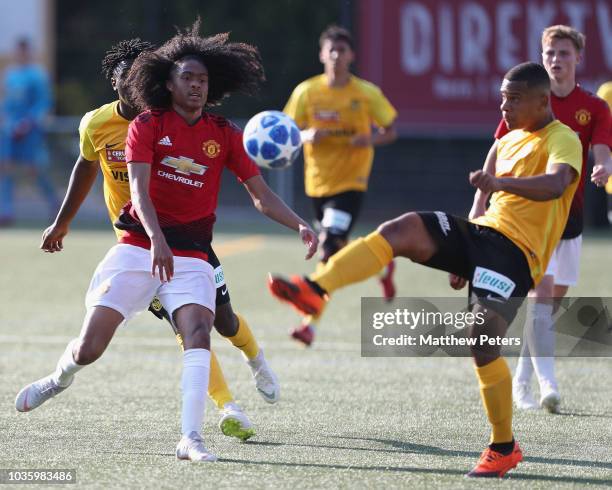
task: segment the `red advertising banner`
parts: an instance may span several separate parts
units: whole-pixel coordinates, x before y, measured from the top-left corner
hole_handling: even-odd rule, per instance
[[[612,80],[612,0],[510,0],[506,1],[484,0],[358,0],[358,65],[360,76],[378,85],[399,111],[398,128],[403,134],[475,135],[491,134],[500,118],[500,101],[499,88],[504,73],[513,66],[524,61],[541,61],[541,33],[545,27],[556,24],[570,25],[587,35],[586,48],[577,73],[577,80],[583,87],[595,91],[602,81]]]

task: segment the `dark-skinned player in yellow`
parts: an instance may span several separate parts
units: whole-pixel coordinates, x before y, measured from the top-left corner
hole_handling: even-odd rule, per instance
[[[582,163],[582,149],[579,139],[572,130],[555,119],[550,106],[551,90],[550,79],[544,67],[534,63],[523,63],[507,71],[501,86],[503,118],[510,132],[498,141],[496,175],[479,170],[470,174],[470,184],[483,191],[492,193],[491,203],[484,215],[470,221],[441,212],[411,212],[380,225],[375,232],[350,244],[330,259],[323,269],[307,277],[288,280],[278,276],[271,276],[269,286],[276,297],[291,304],[304,314],[316,314],[326,302],[328,295],[340,288],[375,275],[395,257],[405,257],[417,263],[469,279],[469,300],[472,311],[485,316],[484,324],[473,328],[469,335],[476,339],[482,334],[503,338],[527,292],[542,279],[549,259],[563,232],[580,175]],[[512,379],[508,364],[500,355],[501,346],[480,345],[471,350],[483,404],[492,428],[490,443],[468,477],[502,477],[522,460],[522,452],[514,438],[512,427]]]

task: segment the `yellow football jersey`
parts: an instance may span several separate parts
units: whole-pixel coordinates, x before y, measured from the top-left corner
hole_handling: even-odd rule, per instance
[[[534,283],[537,285],[543,276],[550,258],[561,236],[566,224],[572,200],[579,181],[582,163],[582,147],[577,135],[567,126],[556,120],[538,131],[530,132],[515,129],[499,140],[498,145],[496,167],[496,177],[529,177],[545,174],[552,165],[562,163],[567,164],[576,170],[577,176],[558,199],[544,201],[533,201],[517,195],[501,191],[493,194],[489,207],[484,215],[470,221],[495,229],[507,237],[521,249],[527,258]]]
[[[329,130],[331,134],[315,145],[308,143],[304,144],[305,178],[305,190],[307,195],[313,197],[324,197],[351,190],[366,191],[374,153],[372,147],[355,147],[350,144],[351,138],[358,134],[371,134],[373,124],[382,127],[390,126],[398,114],[376,85],[351,75],[349,83],[342,87],[330,87],[327,83],[327,77],[323,74],[306,80],[296,87],[283,111],[291,116],[301,128],[313,128]]]
[[[612,111],[612,80],[601,85],[598,90],[597,93],[598,96],[606,101]],[[612,195],[612,175],[608,181],[605,187],[607,193]]]
[[[93,111],[86,113],[79,124],[80,142],[80,153],[86,159],[92,161],[98,161],[103,172],[104,184],[104,197],[111,221],[115,221],[124,205],[130,198],[129,180],[125,158],[125,145],[129,122],[118,113],[119,100],[105,105]],[[120,231],[115,229],[119,237]]]

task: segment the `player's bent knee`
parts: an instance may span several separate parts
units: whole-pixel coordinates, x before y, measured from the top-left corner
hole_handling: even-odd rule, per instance
[[[474,324],[470,329],[470,338],[474,340],[470,347],[471,354],[476,366],[481,367],[486,365],[494,361],[501,356],[501,352],[502,346],[501,342],[482,342],[482,336],[485,335],[489,338],[504,338],[508,327],[508,323],[500,314],[480,303],[476,303],[471,309],[473,314],[484,317],[484,323],[480,325]]]
[[[231,303],[227,303],[217,307],[214,322],[215,329],[222,335],[226,337],[231,337],[237,334],[238,330],[238,320],[231,306]]]
[[[96,345],[92,343],[85,343],[82,341],[78,341],[80,342],[75,343],[73,354],[74,361],[79,365],[87,365],[92,363],[99,359],[105,350],[105,346],[100,345]]]
[[[184,349],[201,348],[210,349],[210,333],[214,320],[214,312],[201,305],[191,303],[182,306],[173,312],[173,319],[176,326],[183,339]]]
[[[476,335],[472,334],[471,336],[474,340],[474,344],[470,344],[470,351],[476,366],[481,367],[486,365],[494,361],[501,356],[501,346],[485,344],[484,345],[480,339],[481,334]]]
[[[496,348],[492,347],[489,349],[470,347],[472,356],[476,366],[481,367],[486,365],[498,359],[501,355],[501,348]]]
[[[394,243],[399,243],[403,239],[405,240],[407,234],[409,234],[415,228],[416,222],[419,219],[417,213],[406,213],[394,219],[382,223],[377,229],[378,232],[382,234],[389,243],[393,246]]]
[[[377,230],[387,241],[390,245],[395,256],[402,256],[410,259],[416,262],[424,262],[430,259],[435,251],[435,246],[433,240],[427,231],[421,219],[417,213],[411,212],[394,219],[386,222],[380,225]]]
[[[188,333],[183,335],[184,346],[185,350],[196,348],[201,348],[210,350],[210,326],[207,321],[199,321],[192,325]]]

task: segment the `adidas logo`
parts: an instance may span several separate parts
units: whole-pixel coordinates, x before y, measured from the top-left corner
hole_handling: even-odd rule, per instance
[[[164,136],[163,138],[159,140],[158,144],[160,145],[167,146],[172,146],[172,143],[169,137],[168,136]]]

